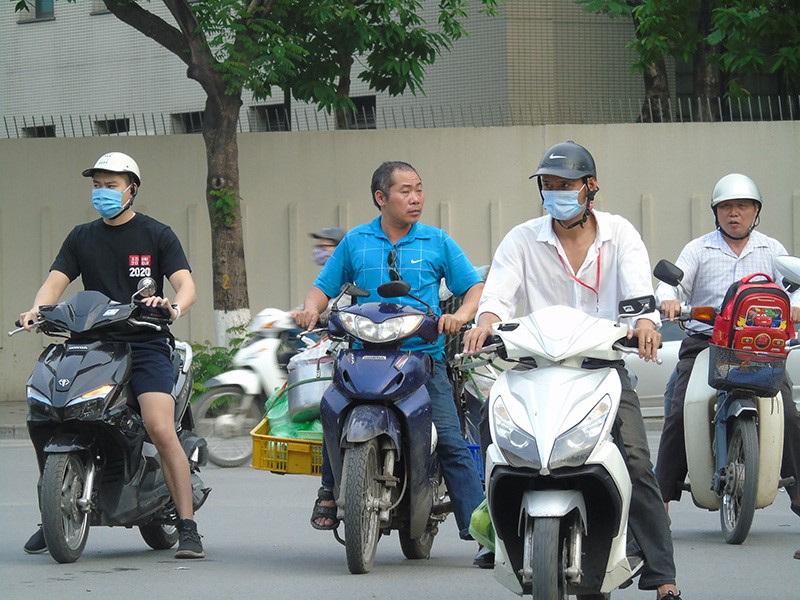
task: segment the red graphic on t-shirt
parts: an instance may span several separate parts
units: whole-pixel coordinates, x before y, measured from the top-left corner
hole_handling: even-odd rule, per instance
[[[146,267],[151,266],[151,255],[129,255],[129,266],[133,267],[138,266]]]

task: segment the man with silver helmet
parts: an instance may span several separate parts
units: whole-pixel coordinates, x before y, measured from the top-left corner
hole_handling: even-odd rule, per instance
[[[655,293],[663,315],[670,320],[680,313],[681,300],[690,305],[720,307],[730,284],[752,273],[767,273],[776,281],[782,281],[773,258],[788,253],[781,243],[755,230],[759,222],[763,199],[755,182],[744,174],[732,173],[721,178],[716,184],[712,193],[711,208],[714,213],[716,229],[688,243],[681,252],[675,264],[685,272],[680,286],[686,291],[682,299],[674,287],[660,282]],[[681,344],[670,411],[665,418],[658,454],[656,472],[664,503],[680,499],[683,483],[687,474],[683,414],[685,394],[693,365],[699,353],[709,346],[712,326],[691,320],[687,325],[689,335]],[[784,444],[781,477],[793,476],[800,483],[800,415],[794,404],[789,381],[785,379],[781,392],[784,409]],[[792,510],[800,517],[800,484],[788,488]],[[791,319],[800,322],[800,290],[791,295]],[[800,549],[793,558],[800,559]]]
[[[92,167],[81,174],[92,179],[91,201],[100,218],[73,228],[64,241],[45,281],[37,293],[31,308],[20,315],[20,323],[29,331],[39,317],[39,306],[56,303],[70,283],[80,276],[85,290],[98,291],[119,302],[128,303],[142,277],[153,277],[157,284],[156,295],[143,299],[144,304],[168,308],[172,322],[187,313],[197,298],[190,267],[177,236],[169,227],[148,216],[134,212],[133,205],[142,182],[139,167],[132,157],[120,152],[109,152],[100,157]],[[131,345],[132,359],[131,385],[139,403],[146,429],[161,457],[164,476],[180,519],[177,525],[180,535],[176,558],[203,558],[204,552],[194,520],[189,464],[174,428],[174,400],[172,396],[172,348],[175,342],[169,331],[146,330],[118,335]],[[26,553],[33,554],[45,552],[48,548],[40,527],[23,547]],[[164,277],[168,279],[175,292],[174,300],[167,299],[162,289]]]
[[[517,306],[523,315],[550,305],[568,305],[598,317],[617,320],[619,300],[653,294],[649,257],[641,237],[632,224],[620,216],[594,210],[592,201],[599,189],[595,161],[587,149],[571,140],[555,145],[545,151],[532,178],[536,178],[546,215],[518,225],[507,234],[496,250],[479,304],[476,327],[465,333],[464,348],[467,352],[479,350],[492,331],[492,324],[515,317]],[[629,525],[645,559],[639,582],[640,590],[657,590],[657,600],[680,599],[676,583],[672,539],[656,481],[653,475],[647,438],[639,401],[623,362],[591,360],[584,363],[584,368],[616,368],[622,384],[620,408],[621,432],[627,455],[626,462],[633,486],[629,516]],[[638,337],[640,357],[655,361],[660,343],[660,318],[657,311],[638,316],[629,335]],[[482,424],[483,444],[488,430],[484,417]]]

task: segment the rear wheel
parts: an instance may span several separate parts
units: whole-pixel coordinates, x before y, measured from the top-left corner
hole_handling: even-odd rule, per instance
[[[173,525],[149,525],[149,526],[139,526],[140,533],[147,545],[154,549],[159,550],[169,549],[177,543],[179,536],[177,528]]]
[[[728,463],[725,469],[725,476],[720,513],[721,528],[726,542],[730,544],[740,544],[744,542],[751,527],[755,510],[759,463],[759,451],[757,429],[755,420],[751,418],[738,418],[733,422],[728,443]]]
[[[202,394],[195,403],[195,432],[206,440],[211,462],[221,467],[235,467],[247,463],[252,455],[252,440],[249,432],[257,426],[264,416],[255,396],[247,395],[239,386],[221,386],[209,390]]]
[[[343,479],[342,486],[344,490],[345,505],[344,518],[346,550],[348,568],[352,574],[362,574],[371,571],[380,534],[379,527],[379,508],[382,486],[378,478],[379,472],[379,453],[377,440],[374,439],[345,450],[343,461]]]
[[[73,563],[79,559],[87,541],[89,530],[89,513],[82,508],[80,503],[86,482],[86,465],[79,455],[72,453],[66,454],[52,454],[47,456],[42,478],[41,500],[42,528],[49,553],[58,563]]]

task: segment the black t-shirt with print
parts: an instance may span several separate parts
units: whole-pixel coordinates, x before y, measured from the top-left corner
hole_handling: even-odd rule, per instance
[[[132,295],[136,292],[139,281],[144,277],[152,277],[157,283],[156,295],[163,297],[164,278],[168,278],[177,271],[184,269],[191,270],[179,240],[171,228],[148,216],[137,213],[129,222],[118,226],[109,226],[101,219],[76,226],[68,235],[50,269],[64,273],[71,281],[81,276],[84,289],[100,292],[121,303],[129,303]],[[138,329],[125,337],[131,340],[151,339],[165,334],[154,330]]]

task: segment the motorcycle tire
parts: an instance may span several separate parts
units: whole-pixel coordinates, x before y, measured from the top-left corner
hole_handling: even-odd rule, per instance
[[[759,447],[756,421],[752,418],[736,418],[730,430],[728,445],[728,464],[727,464],[720,509],[720,521],[722,532],[727,543],[737,545],[744,542],[750,530],[754,516],[757,492],[759,464]]]
[[[179,533],[176,526],[172,525],[150,525],[138,527],[143,539],[150,548],[157,550],[165,550],[174,546],[177,542],[179,538]]]
[[[345,510],[344,518],[346,555],[349,571],[353,574],[363,574],[369,572],[373,565],[378,542],[380,537],[378,504],[381,497],[382,485],[379,480],[379,450],[377,440],[373,439],[345,450],[343,460],[343,476],[342,487],[344,491]]]
[[[562,564],[566,561],[566,544],[561,544],[559,536],[560,519],[551,517],[540,517],[534,518],[526,517],[525,537],[526,553],[529,558],[529,563],[532,580],[531,585],[532,598],[536,600],[567,600]]]
[[[82,510],[79,504],[86,481],[87,468],[82,457],[76,453],[48,454],[42,476],[41,504],[42,527],[48,550],[53,559],[60,563],[73,563],[80,558],[88,538],[89,528],[89,513]]]
[[[194,402],[195,432],[206,440],[209,453],[209,460],[216,465],[222,467],[237,467],[250,461],[252,454],[252,440],[249,432],[263,419],[263,408],[254,396],[246,395],[240,386],[221,386],[206,391]]]

